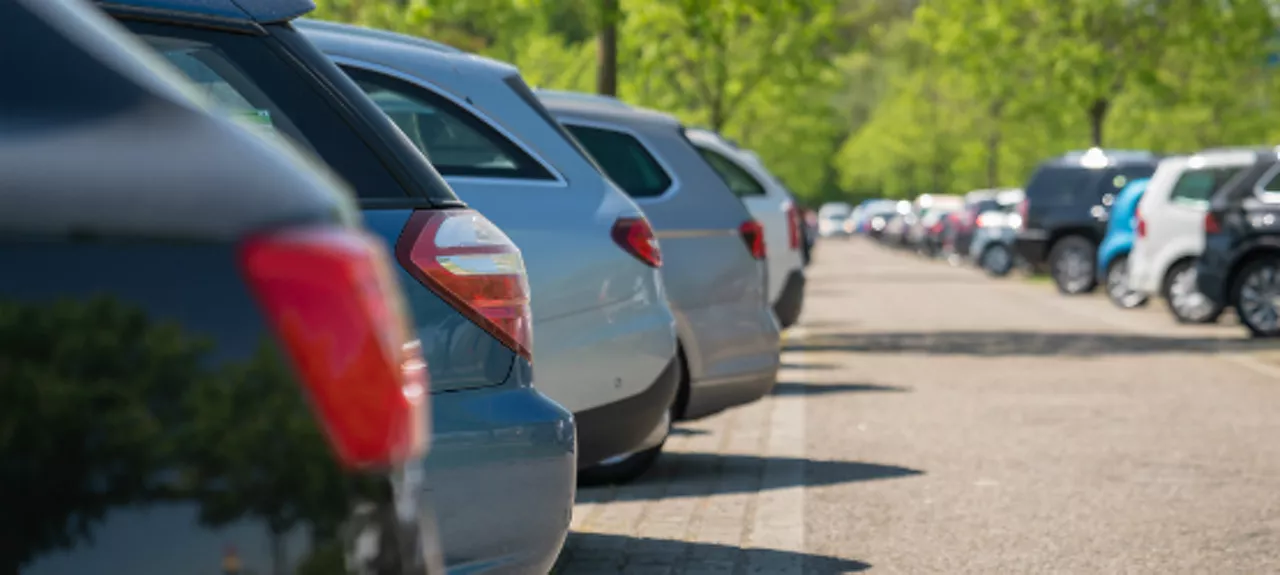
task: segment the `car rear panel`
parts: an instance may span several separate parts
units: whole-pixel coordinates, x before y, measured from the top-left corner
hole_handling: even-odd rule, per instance
[[[235,243],[114,238],[88,241],[41,237],[9,238],[0,245],[0,364],[3,459],[0,493],[5,520],[0,532],[0,569],[7,573],[66,574],[109,571],[139,573],[228,572],[233,564],[242,572],[345,572],[344,553],[350,550],[349,529],[363,522],[373,527],[392,507],[388,477],[346,473],[340,468],[291,369],[239,273]]]

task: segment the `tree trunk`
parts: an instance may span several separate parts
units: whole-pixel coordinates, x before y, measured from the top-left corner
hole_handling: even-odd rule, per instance
[[[1000,148],[1002,137],[1001,119],[1004,102],[996,99],[992,104],[989,110],[989,119],[991,124],[987,139],[987,155],[986,178],[988,188],[996,188],[999,182]]]
[[[597,92],[602,95],[617,97],[617,25],[619,10],[619,0],[600,0],[600,8],[601,14],[600,27],[597,37]]]
[[[1105,97],[1094,101],[1088,110],[1091,132],[1091,145],[1099,148],[1103,147],[1103,130],[1110,103]]]

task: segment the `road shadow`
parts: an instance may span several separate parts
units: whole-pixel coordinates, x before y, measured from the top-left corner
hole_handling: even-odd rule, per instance
[[[1080,356],[1181,353],[1210,353],[1280,349],[1280,343],[1260,340],[1195,337],[1168,337],[1128,334],[1100,333],[1050,333],[1027,331],[955,331],[951,332],[904,332],[821,334],[785,342],[783,351],[838,351],[872,353],[896,353],[940,355],[1005,356]]]
[[[850,461],[813,460],[797,458],[686,452],[664,452],[648,473],[628,484],[617,486],[583,487],[578,490],[578,503],[596,503],[616,501],[640,501],[679,497],[701,497],[709,495],[756,492],[789,487],[830,485],[908,477],[922,475],[923,471],[898,466]]]
[[[909,392],[910,388],[899,386],[872,384],[848,383],[831,383],[827,384],[817,383],[785,382],[778,382],[773,389],[772,394],[781,396],[804,395],[820,395],[840,393],[881,392]]]
[[[748,549],[729,545],[607,534],[570,532],[551,575],[573,575],[593,573],[623,573],[629,568],[678,574],[688,572],[733,574],[738,573],[814,573],[829,574],[864,572],[872,566],[862,561],[812,554],[780,550],[754,548]]]

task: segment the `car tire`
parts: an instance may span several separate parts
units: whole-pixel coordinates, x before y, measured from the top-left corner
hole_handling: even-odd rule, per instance
[[[1280,336],[1280,320],[1279,313],[1273,299],[1280,290],[1280,257],[1269,255],[1252,260],[1244,266],[1236,276],[1232,286],[1231,294],[1239,321],[1248,329],[1253,336],[1271,338]]]
[[[979,262],[982,269],[991,277],[1003,277],[1008,275],[1012,270],[1014,266],[1014,258],[1011,250],[1004,244],[996,243],[985,248],[982,253]]]
[[[1162,296],[1170,312],[1179,323],[1190,324],[1207,324],[1217,322],[1224,309],[1222,305],[1206,297],[1197,290],[1195,280],[1195,260],[1187,259],[1176,263],[1167,271],[1162,287]]]
[[[1078,295],[1091,292],[1097,287],[1096,268],[1096,245],[1086,237],[1071,235],[1056,242],[1050,252],[1048,260],[1050,274],[1059,292],[1066,295]]]
[[[1145,306],[1148,302],[1147,296],[1128,288],[1128,262],[1127,255],[1116,255],[1108,266],[1105,276],[1106,280],[1106,290],[1108,298],[1116,307],[1123,309],[1133,309]]]

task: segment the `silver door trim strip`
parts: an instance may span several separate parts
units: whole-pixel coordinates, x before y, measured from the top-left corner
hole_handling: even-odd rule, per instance
[[[731,235],[737,235],[739,231],[731,229],[705,229],[699,230],[696,229],[692,230],[660,230],[655,232],[655,236],[659,239],[677,239]]]

